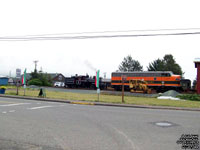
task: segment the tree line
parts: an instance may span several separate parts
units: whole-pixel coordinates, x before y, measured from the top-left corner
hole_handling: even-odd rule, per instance
[[[182,75],[184,74],[180,65],[176,62],[174,56],[170,54],[166,54],[162,59],[159,58],[149,63],[148,67],[147,65],[147,70],[150,71],[171,71],[175,74],[180,75],[184,76]],[[126,72],[129,71],[143,71],[143,67],[138,60],[134,60],[131,55],[127,55],[129,56],[124,57],[123,61],[120,64],[118,68],[118,71]]]

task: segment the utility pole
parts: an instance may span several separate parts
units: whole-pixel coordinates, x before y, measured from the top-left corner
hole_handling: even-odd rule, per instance
[[[34,71],[38,70],[37,69],[37,66],[38,60],[36,60],[32,62],[36,63],[35,64],[35,70]]]

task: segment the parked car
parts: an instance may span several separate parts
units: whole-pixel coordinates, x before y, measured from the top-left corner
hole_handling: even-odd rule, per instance
[[[55,82],[54,85],[54,87],[64,87],[66,85],[62,82]]]

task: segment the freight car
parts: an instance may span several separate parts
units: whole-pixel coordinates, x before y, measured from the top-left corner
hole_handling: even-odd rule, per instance
[[[181,76],[179,75],[175,75],[170,71],[148,71],[140,72],[134,71],[136,72],[113,72],[111,76],[111,86],[116,90],[121,90],[122,84],[122,76],[126,76],[126,81],[124,81],[124,83],[125,89],[129,90],[129,80],[142,80],[147,82],[147,86],[152,89],[154,89],[158,92],[169,90],[173,89],[178,91],[183,89],[182,85],[183,86],[184,84],[184,90],[186,90],[186,88],[189,88],[189,84],[190,84],[188,80],[181,80]]]
[[[65,86],[71,88],[83,88],[92,89],[96,89],[95,82],[95,76],[93,77],[89,77],[89,75],[78,75],[76,74],[75,76],[67,77],[65,79]],[[99,83],[100,89],[105,89],[109,86],[110,82],[103,80],[105,79],[100,78]]]

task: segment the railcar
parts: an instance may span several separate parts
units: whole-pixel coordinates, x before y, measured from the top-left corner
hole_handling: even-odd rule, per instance
[[[139,71],[136,71],[132,72],[112,72],[111,77],[111,86],[116,90],[121,90],[122,86],[122,76],[125,76],[126,78],[125,82],[124,80],[124,85],[125,89],[129,90],[129,80],[142,80],[147,82],[147,86],[152,89],[154,89],[159,92],[161,91],[170,90],[168,89],[180,90],[181,88],[181,76],[179,75],[175,75],[170,71],[145,71],[137,72]]]

